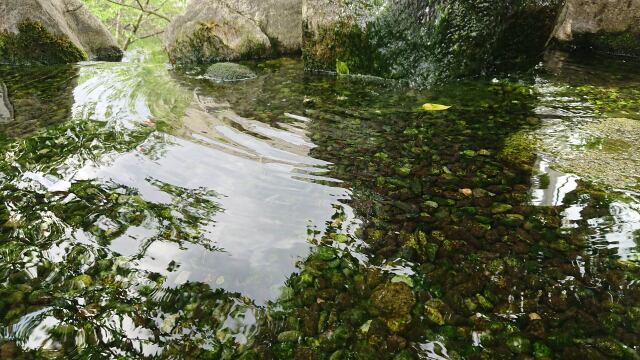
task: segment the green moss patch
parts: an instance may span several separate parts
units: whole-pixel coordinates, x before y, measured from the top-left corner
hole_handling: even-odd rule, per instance
[[[532,135],[525,131],[520,131],[511,135],[505,139],[503,148],[499,154],[499,158],[510,163],[524,167],[530,167],[536,157],[538,145],[538,141]]]
[[[42,23],[30,20],[26,20],[19,24],[17,34],[13,34],[8,32],[0,33],[0,62],[19,64],[62,64],[79,62],[87,59],[86,53],[73,44],[66,36],[55,35],[48,31]]]
[[[230,82],[246,80],[256,78],[256,74],[252,70],[245,66],[239,64],[231,63],[217,63],[210,66],[207,71],[205,76],[215,81],[222,82]]]

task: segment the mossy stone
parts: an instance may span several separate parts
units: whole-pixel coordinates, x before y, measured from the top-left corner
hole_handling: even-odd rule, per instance
[[[507,340],[506,346],[514,353],[517,354],[522,354],[530,352],[530,341],[526,338],[519,336],[513,336]]]
[[[217,63],[209,66],[206,72],[205,77],[218,82],[233,82],[247,80],[256,78],[257,76],[252,70],[245,66],[235,63],[230,63]]]
[[[497,203],[493,205],[491,211],[493,214],[497,214],[504,213],[511,210],[513,207],[512,205],[501,203]]]
[[[47,65],[73,63],[86,60],[88,59],[87,54],[73,43],[68,37],[54,34],[48,31],[42,23],[30,20],[25,20],[18,25],[18,33],[15,34],[7,32],[0,33],[0,62],[4,62],[14,64],[42,64]]]
[[[301,332],[297,331],[287,331],[280,333],[278,336],[278,341],[283,342],[298,342],[299,339],[303,336]]]
[[[491,2],[428,0],[419,2],[377,1],[329,2],[315,1],[308,4],[310,17],[303,20],[303,55],[306,67],[313,70],[342,71],[335,64],[345,64],[352,74],[364,74],[393,79],[407,79],[413,83],[423,85],[449,79],[533,66],[539,58],[554,27],[561,2],[529,0],[508,6],[495,4]],[[325,11],[324,6],[343,15],[318,27],[314,15]]]
[[[544,344],[540,342],[536,342],[533,346],[533,351],[534,357],[538,359],[543,358],[550,358],[552,354],[552,352],[550,348]]]
[[[375,307],[390,318],[400,318],[409,314],[411,309],[416,301],[415,296],[410,288],[407,284],[400,282],[388,282],[378,287],[371,296],[371,300]]]
[[[426,306],[425,309],[425,314],[427,318],[428,319],[433,323],[440,326],[444,325],[445,323],[444,317],[438,309],[434,307],[430,306]]]

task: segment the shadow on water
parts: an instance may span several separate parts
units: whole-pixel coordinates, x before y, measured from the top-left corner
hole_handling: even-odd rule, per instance
[[[3,136],[14,137],[32,134],[40,128],[64,122],[69,116],[73,102],[73,92],[78,80],[78,69],[72,66],[40,67],[42,66],[24,67],[19,70],[5,65],[0,65],[0,127]]]
[[[235,84],[215,84],[194,74],[171,73],[161,64],[130,55],[128,64],[83,64],[64,77],[72,87],[63,120],[49,123],[34,115],[40,129],[2,140],[0,167],[0,279],[1,358],[41,357],[269,359],[384,359],[638,358],[640,327],[638,251],[639,202],[633,171],[638,154],[632,156],[626,181],[596,176],[571,160],[585,154],[596,163],[622,159],[619,148],[604,141],[612,137],[610,122],[634,136],[637,98],[630,77],[606,76],[607,86],[586,75],[584,84],[572,83],[596,66],[558,58],[534,79],[457,82],[437,89],[419,91],[369,80],[304,73],[299,61],[287,59],[246,64],[259,74],[257,79]],[[3,78],[17,120],[20,113],[10,79],[33,76],[23,69],[3,68]],[[452,105],[448,111],[430,112],[420,109],[425,102]],[[605,140],[584,143],[582,134],[596,135]],[[578,136],[577,146],[565,145]]]

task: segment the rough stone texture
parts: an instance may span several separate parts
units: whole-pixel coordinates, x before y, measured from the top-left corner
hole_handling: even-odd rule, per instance
[[[408,79],[419,85],[429,84],[446,79],[482,75],[530,66],[538,62],[545,47],[552,34],[561,5],[561,0],[500,0],[496,1],[458,0],[382,0],[378,1],[356,0],[303,0],[303,55],[307,67],[313,70],[335,70],[336,59],[345,62],[352,73],[380,76],[385,78]]]
[[[260,58],[298,52],[302,41],[302,7],[301,0],[203,0],[190,2],[186,13],[174,19],[167,30],[165,37],[165,46],[172,62],[181,65],[208,64],[214,62],[253,58]]]
[[[640,0],[567,0],[555,32],[555,38],[562,44],[578,48],[587,48],[602,52],[635,56],[640,56]]]
[[[245,66],[239,64],[233,63],[217,63],[210,66],[207,70],[205,76],[210,79],[219,82],[232,82],[246,80],[256,78],[257,76],[252,70]]]
[[[0,33],[5,38],[19,36],[21,28],[25,28],[24,24],[41,26],[43,30],[47,32],[49,37],[57,42],[68,44],[64,50],[75,51],[74,47],[84,53],[84,57],[93,60],[119,61],[122,57],[122,52],[104,25],[94,16],[89,11],[80,0],[1,0],[0,5]],[[62,56],[51,60],[51,64],[59,62],[66,56]],[[14,60],[23,60],[20,62],[29,62],[33,59],[19,59],[10,56]],[[35,62],[49,62],[41,59],[35,59]]]
[[[416,301],[415,296],[410,287],[403,283],[386,283],[376,288],[371,297],[372,302],[376,308],[386,315],[392,318],[397,318],[407,316]]]

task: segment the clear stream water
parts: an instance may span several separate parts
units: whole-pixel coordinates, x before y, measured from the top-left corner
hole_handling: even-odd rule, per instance
[[[423,91],[377,80],[306,73],[300,60],[286,59],[247,63],[259,77],[240,83],[214,83],[199,74],[173,71],[161,56],[138,50],[130,52],[123,63],[89,63],[59,67],[0,67],[0,358],[387,359],[640,358],[640,73],[637,62],[596,58],[583,59],[552,52],[535,71],[492,80],[460,81]],[[422,103],[447,104],[449,110],[433,112],[421,110]]]

